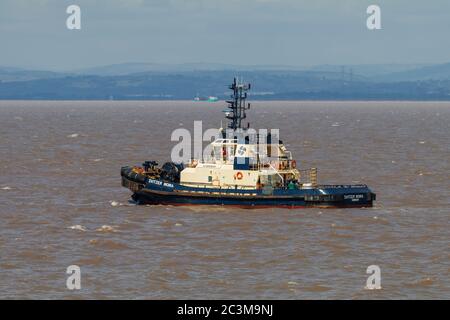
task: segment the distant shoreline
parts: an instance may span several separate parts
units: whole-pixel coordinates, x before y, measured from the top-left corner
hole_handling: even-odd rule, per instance
[[[357,69],[334,66],[325,70],[306,70],[302,71],[270,70],[236,71],[229,70],[203,71],[191,71],[143,72],[120,75],[57,74],[45,72],[20,71],[0,71],[0,100],[77,100],[100,101],[104,100],[133,101],[179,101],[191,100],[195,97],[217,97],[221,100],[229,99],[228,86],[234,77],[238,76],[253,86],[248,95],[249,100],[256,101],[450,101],[450,63],[399,72],[387,67],[385,75],[379,75],[381,67]]]

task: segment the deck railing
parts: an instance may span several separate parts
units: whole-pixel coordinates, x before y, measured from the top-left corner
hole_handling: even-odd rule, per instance
[[[310,184],[313,186],[317,186],[317,168],[311,168],[309,169],[299,170],[300,174],[300,182],[303,184]]]

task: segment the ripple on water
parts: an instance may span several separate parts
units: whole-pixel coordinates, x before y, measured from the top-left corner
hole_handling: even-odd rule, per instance
[[[81,225],[72,225],[74,226],[70,226],[69,229],[81,231],[85,232],[86,230],[87,232],[87,228]]]
[[[102,225],[101,227],[96,229],[96,231],[101,232],[109,233],[110,232],[118,232],[117,227],[115,226],[106,225]]]
[[[329,287],[321,284],[313,284],[315,285],[307,286],[303,286],[302,289],[303,290],[311,292],[324,292],[332,290],[333,289]]]
[[[86,266],[84,265],[93,266],[98,266],[103,264],[107,261],[106,260],[104,257],[100,256],[90,256],[92,257],[87,257],[77,260],[75,264],[81,266]]]
[[[120,242],[108,239],[93,239],[89,240],[89,244],[90,244],[97,248],[105,249],[118,250],[123,250],[128,249],[131,247],[130,246],[122,242]]]
[[[422,278],[414,280],[415,281],[407,283],[404,285],[411,288],[415,288],[426,287],[434,285],[436,281],[436,278],[427,276]]]

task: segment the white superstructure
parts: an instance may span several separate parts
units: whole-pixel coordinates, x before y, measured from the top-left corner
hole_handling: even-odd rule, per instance
[[[295,160],[292,159],[291,153],[287,150],[283,144],[275,143],[261,143],[251,144],[243,142],[239,142],[238,139],[217,139],[210,145],[211,155],[205,159],[193,159],[181,173],[180,180],[180,184],[188,186],[195,186],[248,189],[262,188],[266,186],[276,187],[291,181],[300,179],[300,173],[297,169]]]

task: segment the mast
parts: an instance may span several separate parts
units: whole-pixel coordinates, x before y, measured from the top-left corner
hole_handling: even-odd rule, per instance
[[[242,120],[246,118],[246,110],[250,109],[250,105],[249,102],[246,106],[247,91],[250,90],[251,86],[250,84],[240,83],[236,77],[233,82],[229,87],[229,89],[233,90],[233,94],[231,96],[231,100],[225,101],[230,105],[226,106],[231,110],[226,115],[227,119],[231,120],[228,125],[228,128],[235,130],[242,129]],[[246,126],[249,127],[249,122]]]

